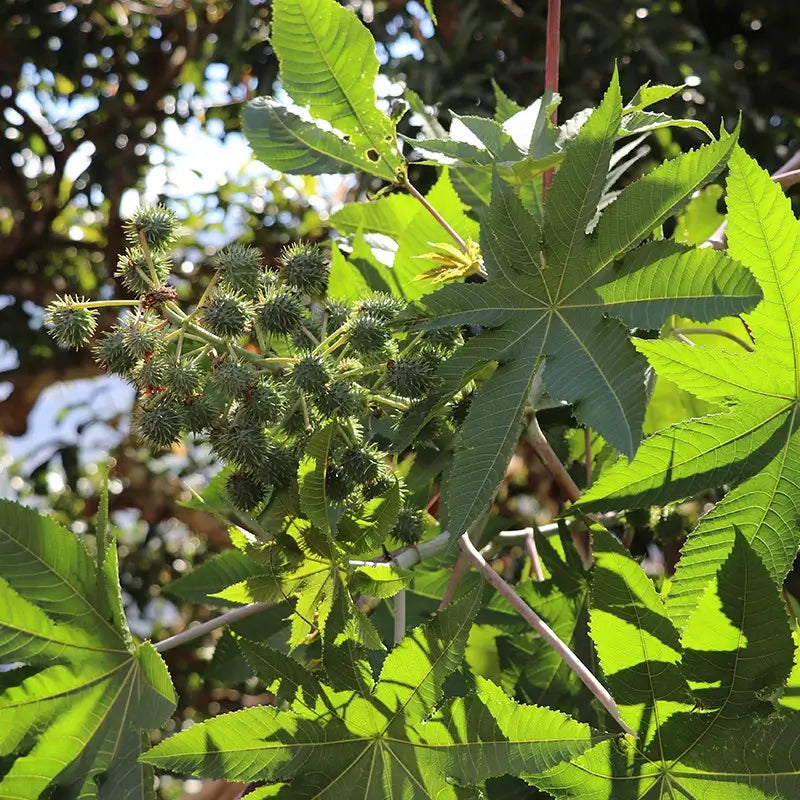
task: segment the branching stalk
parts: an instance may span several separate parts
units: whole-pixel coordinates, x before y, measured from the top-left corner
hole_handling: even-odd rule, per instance
[[[465,241],[420,192],[406,179],[404,186],[406,190],[426,208],[426,209],[448,234],[454,241],[462,252],[467,253],[467,246]]]
[[[204,636],[210,632],[224,626],[229,625],[271,607],[273,603],[259,602],[235,608],[215,618],[193,626],[181,632],[154,644],[156,651],[162,653]]]
[[[610,693],[578,657],[525,602],[500,575],[496,573],[475,547],[466,532],[459,540],[459,545],[469,561],[479,570],[484,577],[510,604],[531,627],[551,646],[572,671],[576,674],[616,721],[625,733],[637,738],[636,734],[624,721],[617,705]]]

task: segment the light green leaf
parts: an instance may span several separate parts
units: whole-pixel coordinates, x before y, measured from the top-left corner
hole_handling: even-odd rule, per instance
[[[0,756],[5,764],[0,781],[0,796],[14,800],[27,800],[54,792],[86,799],[111,797],[99,788],[106,779],[121,799],[154,798],[152,770],[139,767],[137,759],[146,745],[141,732],[162,725],[176,705],[168,670],[151,644],[135,645],[127,628],[120,628],[121,611],[109,605],[109,598],[118,598],[119,590],[97,581],[116,560],[115,544],[109,541],[102,564],[97,566],[77,537],[46,517],[7,501],[0,501],[0,663],[25,665],[6,674],[0,698]]]
[[[226,606],[231,604],[216,595],[227,587],[257,575],[259,571],[258,565],[245,554],[234,548],[213,556],[201,564],[194,566],[190,572],[165,586],[163,591],[186,602]]]
[[[326,478],[332,441],[336,428],[336,424],[330,424],[313,435],[309,441],[299,466],[298,479],[301,509],[311,522],[324,534],[329,537],[335,533],[335,515],[327,496]]]
[[[728,182],[729,253],[752,271],[762,288],[764,299],[745,319],[755,341],[755,353],[726,342],[724,351],[703,343],[691,348],[662,340],[636,344],[661,374],[707,401],[734,407],[726,413],[678,424],[647,440],[629,467],[623,461],[607,472],[581,501],[583,508],[613,508],[679,499],[711,486],[727,484],[733,487],[722,501],[703,518],[685,546],[669,596],[670,609],[681,627],[685,625],[699,595],[734,546],[733,522],[762,558],[775,584],[780,586],[796,555],[798,543],[797,520],[800,516],[800,500],[795,489],[800,479],[800,441],[798,437],[797,401],[800,396],[800,360],[797,343],[800,332],[800,227],[782,190],[740,149],[731,158],[731,172]]]
[[[260,97],[252,100],[244,108],[242,114],[243,130],[256,157],[271,168],[289,174],[312,175],[358,171],[374,174],[388,181],[393,181],[396,176],[383,160],[377,163],[339,132],[321,127],[319,123],[302,115],[302,109],[288,107],[271,97]]]
[[[264,649],[246,645],[251,656],[256,655],[265,681],[276,680],[276,668],[287,676],[280,681],[285,699],[297,698],[289,712],[263,706],[217,717],[168,739],[145,756],[146,761],[162,769],[189,772],[203,777],[242,780],[288,781],[275,796],[344,798],[355,794],[367,799],[434,797],[444,800],[476,796],[474,792],[451,781],[453,776],[465,784],[480,784],[488,777],[513,771],[543,770],[580,753],[605,737],[557,712],[515,703],[492,684],[479,678],[475,695],[446,702],[432,717],[445,677],[460,665],[469,629],[481,596],[475,590],[436,616],[432,622],[411,632],[387,658],[375,691],[336,691],[319,681],[315,693],[310,674]]]
[[[387,180],[394,180],[404,163],[397,147],[394,123],[377,108],[374,85],[378,72],[378,63],[373,38],[352,12],[333,0],[276,0],[273,6],[272,43],[280,63],[280,76],[283,87],[297,104],[307,107],[313,116],[326,122],[349,137],[349,144],[358,151],[359,159],[373,163],[372,172]]]
[[[800,715],[777,720],[771,695],[785,682],[792,662],[792,643],[778,593],[759,558],[741,534],[681,639],[649,577],[608,534],[595,535],[596,564],[592,592],[592,632],[608,686],[628,722],[633,724],[640,738],[598,745],[574,761],[525,778],[558,798],[613,798],[619,800],[666,797],[685,798],[734,798],[741,800],[795,797],[800,784],[800,772],[792,746]]]

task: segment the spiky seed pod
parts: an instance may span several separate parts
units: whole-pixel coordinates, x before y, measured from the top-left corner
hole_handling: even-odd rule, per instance
[[[220,413],[220,407],[214,404],[211,398],[204,395],[197,394],[185,399],[183,405],[183,412],[185,424],[188,431],[192,433],[200,433],[208,429],[212,428]]]
[[[406,507],[400,510],[397,522],[389,535],[402,544],[408,546],[413,545],[419,542],[422,536],[424,520],[422,511]]]
[[[423,335],[423,341],[431,347],[440,351],[444,355],[448,355],[459,346],[463,345],[464,341],[460,327],[448,327],[426,331]]]
[[[387,373],[386,384],[393,392],[403,397],[418,398],[427,393],[435,383],[437,364],[432,358],[426,356],[420,357],[404,357],[391,362],[387,366]]]
[[[340,466],[334,464],[329,466],[326,472],[325,481],[326,494],[329,500],[335,503],[341,502],[347,499],[353,491],[356,485]]]
[[[249,327],[252,316],[252,307],[246,299],[237,294],[229,292],[217,292],[211,297],[203,311],[203,321],[210,332],[220,337],[237,338],[243,335]]]
[[[183,422],[183,414],[181,408],[171,403],[165,402],[160,402],[150,407],[141,408],[138,415],[137,424],[139,433],[146,442],[155,447],[162,448],[169,447],[180,438]]]
[[[226,493],[235,507],[243,511],[250,511],[258,507],[263,501],[267,491],[267,487],[256,474],[248,470],[236,470],[229,475],[226,482]]]
[[[339,459],[341,469],[357,485],[373,484],[380,476],[382,464],[380,454],[372,444],[367,446],[351,448],[344,451]]]
[[[285,400],[283,394],[274,382],[263,380],[256,384],[244,394],[240,408],[240,413],[249,421],[263,424],[277,422],[285,409]]]
[[[126,346],[124,339],[124,332],[117,327],[105,333],[93,350],[93,355],[95,359],[107,372],[128,377],[138,363]]]
[[[303,293],[315,296],[322,295],[326,292],[330,267],[329,260],[323,251],[319,246],[306,243],[296,243],[285,248],[279,260],[281,281],[286,285],[292,287]]]
[[[268,333],[280,335],[292,334],[299,330],[305,315],[305,308],[301,300],[294,291],[276,287],[267,292],[256,309],[256,321],[261,330]]]
[[[210,439],[212,447],[219,457],[226,461],[230,461],[257,471],[261,470],[269,452],[267,439],[260,425],[240,420],[223,420],[222,424],[212,432]]]
[[[393,322],[404,308],[403,303],[390,295],[383,293],[377,293],[359,301],[357,308],[359,312],[364,315],[370,316],[383,322]]]
[[[174,213],[163,205],[139,207],[133,215],[125,224],[125,233],[132,246],[136,247],[140,246],[140,234],[143,233],[148,247],[154,252],[166,250],[174,240],[176,235],[178,221]]]
[[[348,339],[351,347],[356,354],[365,355],[381,351],[390,337],[390,331],[386,322],[374,317],[366,315],[362,315],[351,319],[348,328]]]
[[[121,327],[124,343],[129,353],[138,360],[145,357],[159,349],[163,338],[152,316],[146,316],[138,321],[131,319],[125,322]]]
[[[231,359],[220,359],[212,363],[211,378],[214,388],[227,398],[234,399],[242,396],[256,384],[258,377],[256,371],[251,365],[240,363]]]
[[[45,315],[45,323],[49,329],[51,334],[60,347],[65,348],[78,349],[88,343],[96,328],[97,320],[97,311],[93,309],[81,308],[76,308],[76,305],[87,302],[84,298],[79,298],[66,295],[59,298],[48,306]]]
[[[170,273],[170,264],[164,256],[158,253],[152,254],[151,258],[155,279],[151,274],[151,270],[146,257],[139,247],[129,248],[119,257],[115,274],[132,293],[139,295],[144,295],[154,288],[163,285]]]
[[[296,478],[299,460],[291,448],[273,440],[268,442],[268,452],[259,474],[270,484],[278,488],[286,487]]]
[[[321,396],[315,398],[316,406],[325,418],[335,415],[342,417],[359,416],[364,413],[366,403],[363,395],[354,384],[344,381],[334,381]]]
[[[142,391],[150,391],[159,389],[164,387],[166,382],[167,366],[165,360],[156,356],[146,358],[140,362],[133,374],[132,379],[135,385]]]
[[[164,384],[169,391],[174,394],[181,397],[190,395],[198,388],[200,381],[200,376],[196,367],[186,361],[176,361],[172,360],[165,364]]]
[[[322,359],[318,355],[308,354],[299,359],[291,371],[291,380],[296,387],[316,397],[322,396],[326,391],[327,385],[330,380],[330,375]]]
[[[387,476],[381,476],[373,483],[366,486],[363,493],[366,500],[370,500],[380,496],[389,490],[393,486],[393,482],[391,478]]]
[[[342,327],[347,321],[351,313],[352,309],[349,304],[343,302],[328,300],[326,306],[326,311],[328,316],[327,325],[327,331],[330,333]]]
[[[215,264],[220,271],[220,280],[222,285],[231,291],[252,299],[258,294],[260,280],[263,273],[263,265],[261,255],[257,248],[234,243],[226,247],[215,256]]]

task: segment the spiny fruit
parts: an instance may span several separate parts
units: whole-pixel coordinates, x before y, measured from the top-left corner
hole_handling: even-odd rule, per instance
[[[285,410],[285,399],[277,384],[267,380],[261,380],[245,392],[237,412],[250,421],[263,424],[277,422]]]
[[[153,288],[163,285],[170,273],[170,265],[166,258],[160,253],[155,253],[151,255],[149,264],[147,258],[139,247],[129,248],[119,257],[115,276],[121,279],[124,285],[132,292],[138,295],[144,295]]]
[[[131,353],[125,343],[123,330],[115,328],[104,334],[93,350],[94,359],[110,373],[124,376],[128,376],[137,363],[136,358]]]
[[[120,327],[125,346],[130,354],[138,360],[156,351],[162,343],[162,338],[157,323],[153,317],[148,314],[138,320],[132,317],[125,321]]]
[[[244,364],[232,359],[217,359],[212,363],[211,380],[214,387],[224,396],[233,399],[241,396],[255,385],[258,377],[254,368],[248,364]]]
[[[377,293],[359,301],[357,308],[362,314],[367,315],[384,322],[390,322],[394,321],[404,307],[401,301],[385,293]]]
[[[184,361],[179,361],[171,360],[165,363],[164,378],[164,383],[169,391],[178,396],[186,396],[191,394],[198,388],[200,381],[200,376],[197,368],[188,362]]]
[[[215,264],[220,272],[220,282],[224,287],[233,292],[238,293],[252,300],[258,293],[260,280],[263,273],[263,266],[260,252],[254,247],[234,243],[226,247],[215,255]]]
[[[295,386],[300,389],[308,392],[314,396],[321,396],[325,393],[330,377],[326,366],[321,358],[313,354],[307,354],[296,363],[291,372],[291,378]]]
[[[45,322],[56,341],[61,347],[77,349],[86,344],[96,329],[97,313],[94,309],[80,308],[75,306],[88,302],[84,299],[67,295],[59,298],[48,307],[45,316]]]
[[[243,511],[251,511],[260,505],[266,495],[267,487],[255,473],[244,469],[240,469],[230,473],[226,481],[226,490],[229,497],[234,506]]]
[[[348,328],[348,340],[353,351],[360,355],[366,355],[380,351],[387,342],[390,336],[390,331],[386,321],[379,318],[367,315],[361,315],[351,319]]]
[[[326,292],[330,267],[328,258],[319,246],[305,243],[296,243],[285,248],[279,260],[280,270],[280,276],[285,285],[292,287],[303,293],[315,296],[322,295]]]
[[[164,448],[168,447],[180,438],[183,421],[183,416],[179,407],[171,403],[161,401],[150,407],[141,408],[138,417],[137,424],[139,432],[144,440],[155,447]]]
[[[141,206],[134,213],[125,223],[125,232],[130,242],[135,246],[140,246],[140,236],[143,234],[147,247],[154,251],[165,250],[175,239],[178,221],[174,213],[163,205]]]
[[[217,336],[225,338],[237,338],[243,335],[249,327],[251,321],[252,309],[247,300],[235,293],[222,291],[215,293],[208,302],[203,312],[203,319],[209,331]]]
[[[433,358],[426,356],[411,356],[398,359],[388,363],[386,382],[388,387],[395,393],[403,397],[418,398],[427,393],[434,384],[437,370],[437,364]]]
[[[412,508],[406,507],[400,510],[397,522],[392,530],[390,535],[396,540],[403,544],[408,546],[413,545],[420,541],[423,530],[423,515],[422,511]]]
[[[275,287],[268,291],[256,309],[256,321],[260,328],[265,332],[279,335],[294,334],[301,326],[305,313],[305,308],[301,300],[294,291],[279,287]]]

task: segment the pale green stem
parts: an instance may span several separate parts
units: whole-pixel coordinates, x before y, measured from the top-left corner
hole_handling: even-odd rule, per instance
[[[454,241],[462,252],[467,253],[467,246],[465,241],[420,192],[406,179],[404,186],[407,191],[422,205],[449,235]]]

